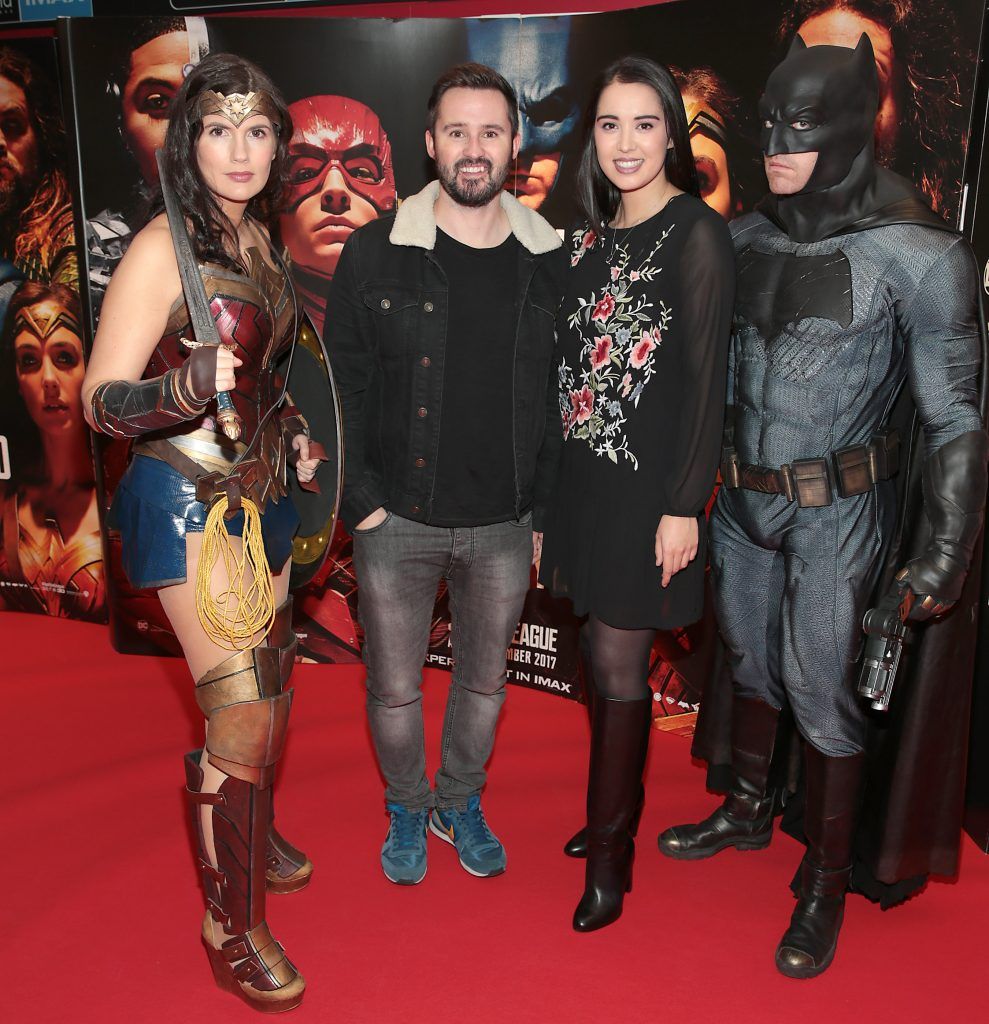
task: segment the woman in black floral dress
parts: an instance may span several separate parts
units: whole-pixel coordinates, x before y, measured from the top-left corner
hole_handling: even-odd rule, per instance
[[[574,927],[582,932],[608,925],[620,916],[624,894],[631,886],[634,830],[651,719],[648,661],[656,630],[684,626],[702,617],[705,561],[704,508],[714,485],[721,443],[734,278],[730,233],[720,217],[700,201],[681,96],[667,69],[645,58],[627,57],[608,67],[597,84],[588,112],[577,188],[588,223],[572,235],[571,279],[558,319],[559,392],[564,439],[554,503],[547,520],[540,578],[553,593],[571,598],[576,614],[587,617],[581,644],[592,676],[592,736],[588,796],[586,888],[574,916]]]

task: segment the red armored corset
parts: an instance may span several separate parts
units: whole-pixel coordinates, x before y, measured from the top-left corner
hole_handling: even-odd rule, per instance
[[[281,375],[293,338],[295,315],[291,288],[282,270],[271,267],[253,247],[247,252],[250,276],[211,264],[199,265],[210,306],[221,341],[232,346],[242,365],[236,368],[236,388],[230,395],[243,424],[240,441],[230,442],[217,425],[215,401],[206,406],[206,414],[138,442],[134,452],[171,461],[165,452],[148,441],[165,440],[208,471],[226,474],[236,464],[241,489],[262,508],[270,495],[285,495],[286,447],[278,415],[270,417],[260,437],[256,437],[259,424],[276,402],[281,392]],[[190,320],[184,300],[180,298],[169,316],[164,337],[158,343],[144,375],[146,379],[155,378],[181,365],[190,352],[181,340],[193,338]],[[282,406],[281,415],[293,412],[286,406]]]
[[[212,314],[222,342],[235,346],[235,354],[244,364],[236,369],[237,386],[232,396],[236,410],[243,420],[242,440],[248,441],[254,436],[259,422],[278,397],[279,389],[276,379],[276,360],[289,349],[294,318],[290,290],[283,274],[272,268],[253,247],[248,253],[250,276],[211,264],[200,265]],[[144,375],[145,379],[154,378],[182,364],[189,351],[182,343],[183,338],[193,338],[185,301],[180,298],[169,317],[165,334],[156,347]],[[211,404],[204,418],[189,422],[188,431],[203,427],[216,430],[214,419],[215,406]]]

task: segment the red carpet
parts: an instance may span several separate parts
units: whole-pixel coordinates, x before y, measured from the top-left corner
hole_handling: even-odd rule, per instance
[[[305,1004],[289,1019],[400,1024],[452,1019],[467,1024],[688,1020],[692,1022],[907,1022],[984,1020],[989,942],[989,861],[966,839],[960,880],[931,884],[923,895],[886,914],[860,898],[850,900],[836,964],[817,981],[793,982],[776,975],[771,956],[793,905],[787,884],[801,853],[796,843],[782,835],[763,853],[727,852],[709,862],[684,864],[662,858],[654,846],[657,830],[714,806],[683,738],[654,733],[634,890],[617,925],[586,937],[570,930],[570,915],[581,890],[582,864],[563,858],[559,847],[581,817],[587,741],[584,709],[547,695],[511,687],[484,808],[509,851],[508,872],[492,880],[473,879],[460,869],[451,848],[431,838],[429,874],[419,887],[394,887],[381,874],[377,859],[386,821],[364,719],[360,669],[301,666],[297,672],[295,713],[278,794],[279,827],[316,863],[314,882],[302,893],[271,899],[269,923],[309,981]],[[228,1022],[260,1018],[214,986],[197,934],[202,914],[180,796],[183,752],[198,744],[199,718],[181,662],[116,656],[102,628],[4,612],[0,617],[5,664],[4,707],[6,867],[2,1019],[19,1024]],[[436,751],[448,675],[430,672],[425,692],[429,750]]]

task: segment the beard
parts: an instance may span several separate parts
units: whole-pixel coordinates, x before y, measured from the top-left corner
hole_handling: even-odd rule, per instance
[[[10,179],[0,176],[0,218],[6,219],[12,211],[17,211],[20,204],[21,192],[19,185],[19,179]]]
[[[22,174],[16,173],[10,176],[4,174],[0,176],[0,219],[17,221],[32,196],[34,182],[26,183]]]
[[[485,206],[503,190],[508,174],[508,163],[495,168],[491,161],[484,158],[476,159],[463,158],[452,165],[438,164],[438,175],[442,187],[453,200],[460,205],[473,208]],[[461,169],[468,165],[483,165],[488,170],[485,178],[470,179],[461,184],[458,176]]]

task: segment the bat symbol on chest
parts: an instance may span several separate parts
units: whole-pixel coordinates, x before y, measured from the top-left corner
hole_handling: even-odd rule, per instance
[[[737,257],[737,314],[755,326],[768,346],[772,344],[789,325],[796,325],[810,317],[831,321],[843,329],[849,326],[853,318],[851,268],[847,257],[840,249],[828,254],[803,256],[790,253],[764,253],[747,246]]]

